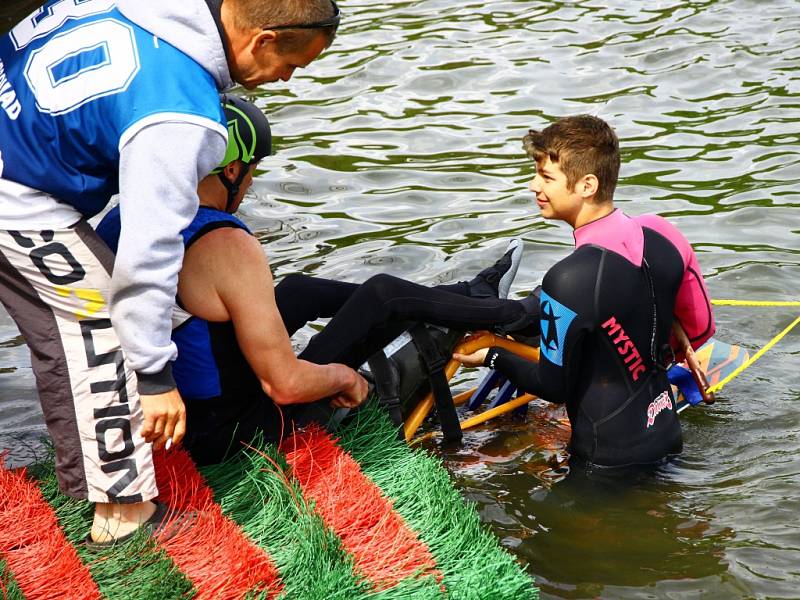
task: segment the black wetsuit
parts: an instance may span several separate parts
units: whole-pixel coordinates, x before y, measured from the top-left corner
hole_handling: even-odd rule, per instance
[[[513,329],[529,326],[532,318],[518,301],[493,298],[472,298],[464,282],[430,288],[389,275],[382,274],[371,277],[361,285],[347,284],[303,276],[284,279],[275,289],[276,299],[284,321],[293,325],[310,320],[330,316],[334,317],[319,334],[314,336],[298,357],[319,364],[338,362],[356,368],[416,322],[423,322],[463,331],[500,327]],[[342,304],[335,306],[337,288],[342,297],[349,289],[350,293]],[[325,314],[318,308],[323,297],[329,299],[321,304],[332,313]],[[353,286],[339,288],[333,286]]]
[[[617,211],[576,231],[577,250],[551,268],[543,280],[540,305],[541,333],[541,361],[535,364],[498,347],[489,350],[484,364],[498,369],[518,387],[552,402],[565,403],[572,427],[571,450],[572,456],[595,465],[614,466],[654,463],[682,449],[681,430],[664,367],[673,316],[691,314],[683,323],[698,345],[713,333],[713,318],[701,276],[692,270],[694,253],[679,233],[659,217],[632,219]],[[691,311],[683,304],[691,302]]]

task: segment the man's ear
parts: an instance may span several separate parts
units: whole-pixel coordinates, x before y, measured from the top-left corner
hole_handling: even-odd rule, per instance
[[[261,30],[256,33],[251,40],[252,48],[255,51],[261,50],[269,44],[277,44],[278,34],[275,30]]]
[[[239,29],[236,30],[236,44],[234,47],[237,53],[243,53],[254,54],[260,51],[270,43],[275,43],[278,36],[277,32],[270,30],[264,30],[253,28],[249,28],[245,30]]]
[[[576,187],[577,190],[583,198],[587,199],[596,196],[599,186],[599,182],[597,176],[591,173],[582,177],[579,181]]]
[[[226,179],[231,183],[235,182],[239,175],[242,165],[241,161],[237,160],[233,160],[224,167],[223,172]]]

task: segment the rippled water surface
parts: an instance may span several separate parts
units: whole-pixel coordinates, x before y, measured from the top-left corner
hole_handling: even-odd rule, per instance
[[[570,252],[572,235],[566,226],[543,222],[525,184],[533,171],[519,148],[522,134],[561,115],[587,112],[607,119],[620,135],[624,162],[616,201],[629,214],[656,212],[674,221],[694,244],[713,298],[800,300],[800,71],[800,4],[795,0],[444,1],[376,2],[342,0],[345,19],[334,47],[290,82],[267,85],[257,99],[271,117],[278,154],[265,162],[243,214],[263,243],[278,277],[297,271],[356,282],[383,271],[428,284],[468,277],[501,254],[507,237],[523,236],[527,253],[513,291],[520,293],[536,284],[550,265]],[[564,433],[555,415],[539,409],[523,425],[509,420],[466,434],[464,447],[441,451],[464,494],[478,503],[483,518],[535,578],[546,598],[800,598],[800,499],[800,338],[796,330],[724,390],[717,404],[683,413],[685,449],[680,459],[657,474],[634,481],[597,480],[560,472]],[[27,354],[9,317],[0,314],[0,427],[9,435],[42,430]],[[720,338],[756,351],[797,316],[798,308],[717,308]]]

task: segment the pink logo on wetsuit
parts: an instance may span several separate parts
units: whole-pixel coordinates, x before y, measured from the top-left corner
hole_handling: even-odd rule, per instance
[[[632,377],[633,381],[637,381],[639,376],[646,370],[639,352],[634,343],[626,334],[613,315],[605,322],[601,326],[612,340],[617,349],[618,353],[624,357],[624,362]]]
[[[656,417],[664,410],[671,410],[673,406],[668,392],[664,391],[648,406],[647,413],[648,418],[647,423],[648,428],[653,425]]]

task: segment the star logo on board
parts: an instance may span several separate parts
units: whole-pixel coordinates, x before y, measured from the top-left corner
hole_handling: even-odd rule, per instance
[[[554,351],[558,350],[559,346],[558,333],[556,321],[560,319],[560,317],[555,315],[550,302],[546,301],[542,303],[542,312],[540,318],[542,323],[547,325],[541,329],[544,333],[543,345],[549,350]]]

